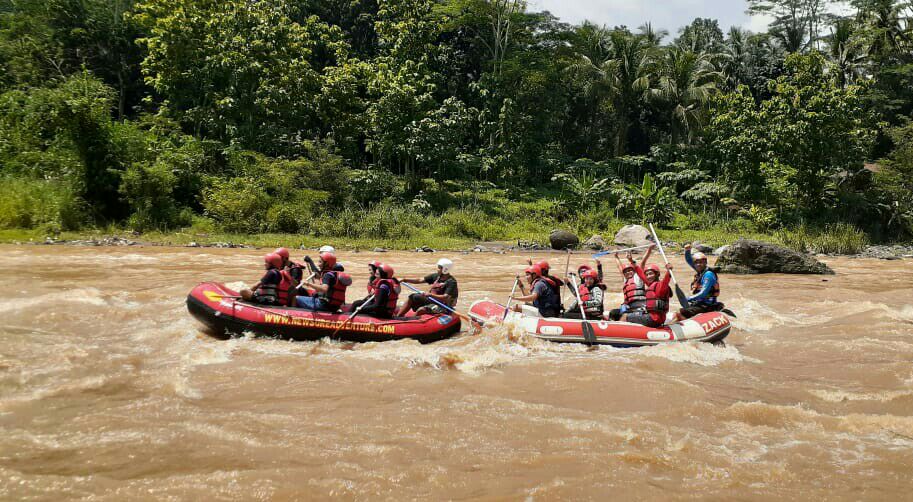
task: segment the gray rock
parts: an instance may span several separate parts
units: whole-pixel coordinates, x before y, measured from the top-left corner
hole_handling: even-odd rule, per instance
[[[564,250],[570,248],[576,247],[580,241],[578,236],[572,232],[565,230],[555,229],[549,235],[549,241],[552,249],[559,250]]]
[[[201,246],[197,243],[198,242],[193,241],[194,242],[190,242],[187,247],[196,248]]]
[[[373,252],[378,253],[384,253],[388,252],[388,250],[384,248],[378,247],[377,247],[373,249]]]
[[[420,252],[431,253],[435,252],[435,250],[428,246],[423,246],[415,249],[415,252]]]
[[[607,244],[603,237],[597,234],[592,236],[583,243],[583,247],[591,250],[600,251],[606,248]]]
[[[714,254],[714,248],[705,244],[698,242],[692,243],[692,250],[699,251],[706,254]]]
[[[648,229],[640,225],[626,225],[617,232],[614,238],[614,243],[618,245],[634,247],[648,245],[653,243],[652,236]]]
[[[485,247],[480,245],[478,245],[473,248],[473,252],[486,252],[489,250]]]
[[[729,249],[730,247],[729,245],[725,245],[715,249],[711,254],[718,256],[722,255],[725,251]]]
[[[833,274],[834,272],[826,265],[809,256],[778,245],[752,240],[740,239],[726,249],[716,262],[716,269],[722,273],[745,274],[773,273],[794,274]]]

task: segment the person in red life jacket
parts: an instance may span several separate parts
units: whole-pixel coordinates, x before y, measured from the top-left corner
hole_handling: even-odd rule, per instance
[[[646,299],[646,286],[642,278],[635,273],[636,264],[630,252],[628,251],[624,265],[616,253],[615,256],[619,270],[622,275],[624,280],[622,290],[624,297],[624,302],[619,308],[610,310],[609,318],[614,321],[620,320],[622,315],[628,312],[639,311],[644,311]],[[655,246],[650,246],[641,261],[640,265],[641,269],[645,266]]]
[[[394,276],[394,270],[389,264],[381,264],[378,268],[377,277],[375,280],[373,290],[373,298],[366,302],[361,309],[360,313],[380,318],[389,319],[395,314],[398,299],[401,288],[399,282]],[[353,311],[357,306],[353,303]]]
[[[550,265],[547,261],[543,260],[535,264],[541,272],[541,277],[549,279],[547,282],[549,286],[554,288],[554,291],[558,294],[559,300],[561,295],[561,288],[565,283],[560,279],[554,276],[550,275]],[[533,266],[532,259],[528,257],[527,262],[528,266]]]
[[[646,300],[644,310],[633,311],[622,315],[621,321],[639,324],[649,327],[658,328],[664,325],[669,308],[672,295],[670,284],[672,265],[666,264],[667,271],[664,277],[660,281],[660,267],[655,264],[649,264],[645,270],[636,265],[635,272],[646,283]]]
[[[336,271],[337,259],[333,253],[325,252],[319,255],[318,267],[319,283],[307,280],[302,286],[314,292],[309,296],[298,296],[296,306],[310,310],[335,312],[344,304],[346,291],[352,281],[350,276],[344,272]]]
[[[522,282],[519,283],[522,295],[520,296],[513,296],[512,299],[521,302],[531,302],[533,307],[537,309],[540,316],[550,318],[560,317],[562,308],[560,294],[560,290],[551,278],[543,273],[540,264],[529,266],[525,271],[526,279],[530,286],[530,291],[528,295]],[[522,305],[514,305],[514,311],[522,312]]]
[[[428,298],[432,298],[450,307],[457,304],[459,293],[457,280],[451,274],[454,265],[452,261],[446,258],[442,258],[437,263],[438,272],[430,274],[420,279],[401,278],[401,282],[418,284],[423,283],[430,284],[431,288],[428,293],[416,293],[409,295],[406,302],[400,309],[397,316],[402,317],[411,310],[420,315],[425,313],[438,314],[446,312],[443,308],[433,302]]]
[[[368,295],[365,299],[357,300],[352,303],[352,309],[353,311],[361,306],[375,291],[376,282],[379,277],[379,273],[382,263],[376,260],[368,262],[369,274],[368,282],[366,287]]]
[[[293,304],[295,296],[295,290],[292,277],[282,267],[282,257],[274,253],[264,255],[265,274],[256,285],[249,289],[243,289],[240,294],[243,300],[266,305],[289,306]]]
[[[282,247],[275,250],[273,253],[278,255],[282,258],[283,262],[282,268],[288,271],[293,280],[295,288],[300,283],[303,277],[303,270],[305,266],[299,263],[290,260],[290,254],[287,248]]]
[[[369,271],[369,277],[367,285],[367,291],[370,296],[374,291],[374,283],[379,277],[379,271],[382,264],[379,260],[375,260],[368,263]]]
[[[603,313],[603,302],[605,286],[598,283],[599,276],[597,271],[586,265],[584,265],[577,270],[584,269],[579,275],[580,279],[582,283],[578,285],[578,291],[573,297],[573,302],[569,308],[564,313],[563,317],[570,319],[581,319],[582,317],[577,298],[579,293],[580,300],[583,304],[587,319],[602,319]],[[572,280],[567,282],[571,284]]]

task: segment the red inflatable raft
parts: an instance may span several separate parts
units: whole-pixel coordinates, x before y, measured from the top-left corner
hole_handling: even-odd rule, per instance
[[[267,336],[298,340],[316,340],[333,335],[349,317],[351,313],[328,313],[289,307],[270,307],[249,303],[238,298],[238,293],[218,283],[203,283],[192,289],[187,298],[187,306],[190,313],[217,335],[251,333]],[[358,342],[415,339],[423,343],[432,342],[449,337],[458,332],[461,324],[458,317],[443,315],[425,315],[405,318],[383,319],[358,314],[335,334],[335,338]],[[347,304],[342,310],[350,309]]]
[[[723,340],[729,333],[731,326],[729,318],[720,312],[700,314],[690,319],[658,328],[651,328],[638,324],[597,320],[589,321],[585,327],[583,320],[539,317],[535,310],[526,307],[523,313],[510,312],[506,320],[517,323],[525,334],[555,342],[589,343],[628,347],[652,345],[681,341],[717,342]],[[469,315],[480,322],[501,322],[506,307],[483,299],[472,304]]]

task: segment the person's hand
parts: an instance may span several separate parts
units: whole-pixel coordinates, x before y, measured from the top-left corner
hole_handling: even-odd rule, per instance
[[[532,263],[532,259],[533,258],[529,257],[527,259],[527,264],[531,266],[532,266],[533,262]]]
[[[656,249],[656,245],[657,246],[654,242],[653,244],[650,244],[648,250],[652,250]]]
[[[599,258],[595,259],[595,263],[598,265],[602,265],[602,264]]]
[[[626,257],[628,261],[633,261],[633,256],[631,252],[629,252],[631,251],[627,252]]]
[[[671,263],[667,263],[666,265],[666,269],[670,271],[673,270],[673,265]]]
[[[684,247],[685,250],[688,251],[692,249],[692,245],[689,243],[690,244],[686,244]]]

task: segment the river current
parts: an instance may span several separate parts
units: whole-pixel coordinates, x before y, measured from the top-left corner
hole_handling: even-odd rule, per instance
[[[200,281],[217,280],[236,286],[258,280],[264,251],[143,247],[0,246],[0,437],[0,500],[205,500],[424,499],[547,500],[570,499],[911,500],[913,484],[913,261],[825,258],[837,276],[722,276],[723,299],[739,316],[725,345],[679,344],[633,349],[554,344],[520,336],[508,325],[423,346],[411,341],[360,344],[326,341],[307,343],[248,338],[220,341],[201,332],[184,305],[187,292]],[[409,276],[428,274],[439,257],[452,257],[461,292],[460,309],[483,297],[503,302],[527,255],[476,253],[340,253],[340,259],[355,277],[349,300],[363,293],[367,262],[377,257]],[[564,255],[536,255],[549,258],[554,269],[564,269]],[[619,286],[612,263],[606,263],[607,284]],[[679,277],[689,275],[679,255],[674,260]],[[609,290],[608,303],[621,301],[617,290]],[[574,254],[572,267],[587,257]]]

